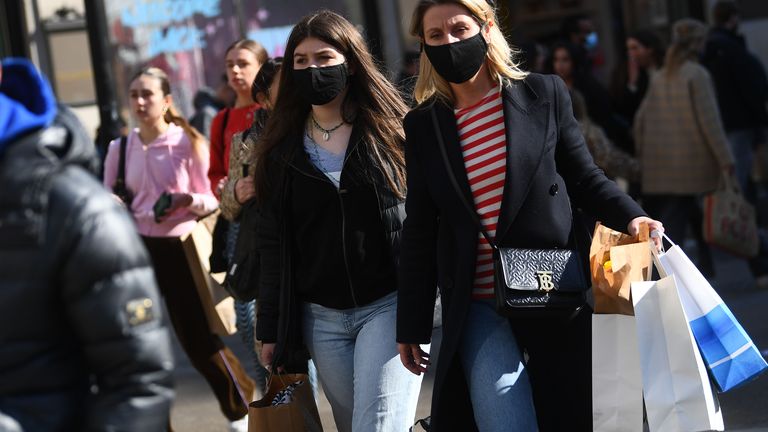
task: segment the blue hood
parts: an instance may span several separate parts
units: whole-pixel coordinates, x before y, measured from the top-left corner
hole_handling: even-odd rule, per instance
[[[50,85],[29,60],[21,58],[7,58],[2,61],[2,70],[0,77],[0,154],[17,138],[35,130],[45,127],[51,124],[57,113],[56,101]]]

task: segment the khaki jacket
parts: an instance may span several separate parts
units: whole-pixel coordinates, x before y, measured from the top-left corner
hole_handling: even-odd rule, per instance
[[[709,73],[699,64],[689,61],[683,64],[676,75],[669,77],[662,71],[653,76],[649,89],[637,113],[634,124],[634,135],[642,169],[641,180],[643,194],[664,194],[695,195],[712,191],[717,188],[721,173],[728,166],[734,163],[726,138],[717,104],[714,87]]]

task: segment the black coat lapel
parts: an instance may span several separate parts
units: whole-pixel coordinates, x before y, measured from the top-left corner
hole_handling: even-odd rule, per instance
[[[467,175],[457,129],[456,120],[453,109],[444,103],[436,101],[432,108],[436,112],[441,133],[446,147],[446,151],[452,171],[461,189],[461,191],[469,202],[474,203],[473,198]]]
[[[507,163],[504,190],[496,236],[497,241],[502,240],[514,221],[528,193],[532,180],[540,164],[545,149],[544,145],[549,123],[549,117],[548,102],[541,100],[523,80],[505,85],[502,91],[503,99],[507,146]]]

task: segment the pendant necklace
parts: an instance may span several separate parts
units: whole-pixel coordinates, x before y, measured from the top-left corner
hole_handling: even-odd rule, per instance
[[[335,131],[341,127],[344,123],[344,121],[341,122],[337,125],[329,129],[325,129],[315,120],[314,115],[310,115],[314,127],[323,132],[322,136],[325,141],[329,141],[331,133]]]
[[[314,155],[314,158],[319,166],[320,169],[337,189],[340,187],[340,180],[336,180],[331,174],[330,176],[330,171],[327,169],[319,152],[319,146],[314,140],[311,135],[310,129],[309,131],[307,128],[306,133],[307,138],[311,141]]]

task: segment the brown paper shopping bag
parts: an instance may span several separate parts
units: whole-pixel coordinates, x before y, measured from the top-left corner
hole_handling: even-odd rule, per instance
[[[594,311],[598,314],[614,314],[633,315],[633,309],[630,297],[630,282],[649,280],[652,264],[648,226],[643,223],[640,234],[636,237],[630,236],[606,227],[597,223],[590,249],[590,268],[595,302]]]
[[[249,406],[249,417],[248,432],[269,432],[273,431],[286,432],[322,432],[322,426],[319,414],[310,383],[308,375],[304,374],[274,374],[270,378],[266,395],[262,399],[252,402]],[[282,391],[298,382],[302,382],[292,390],[290,400],[278,405],[273,404],[275,397]]]
[[[234,300],[226,291],[217,278],[209,273],[209,258],[211,251],[213,222],[217,212],[200,220],[192,231],[181,237],[183,248],[200,298],[205,311],[210,330],[215,334],[224,336],[234,334],[236,330],[236,316],[234,310]]]

